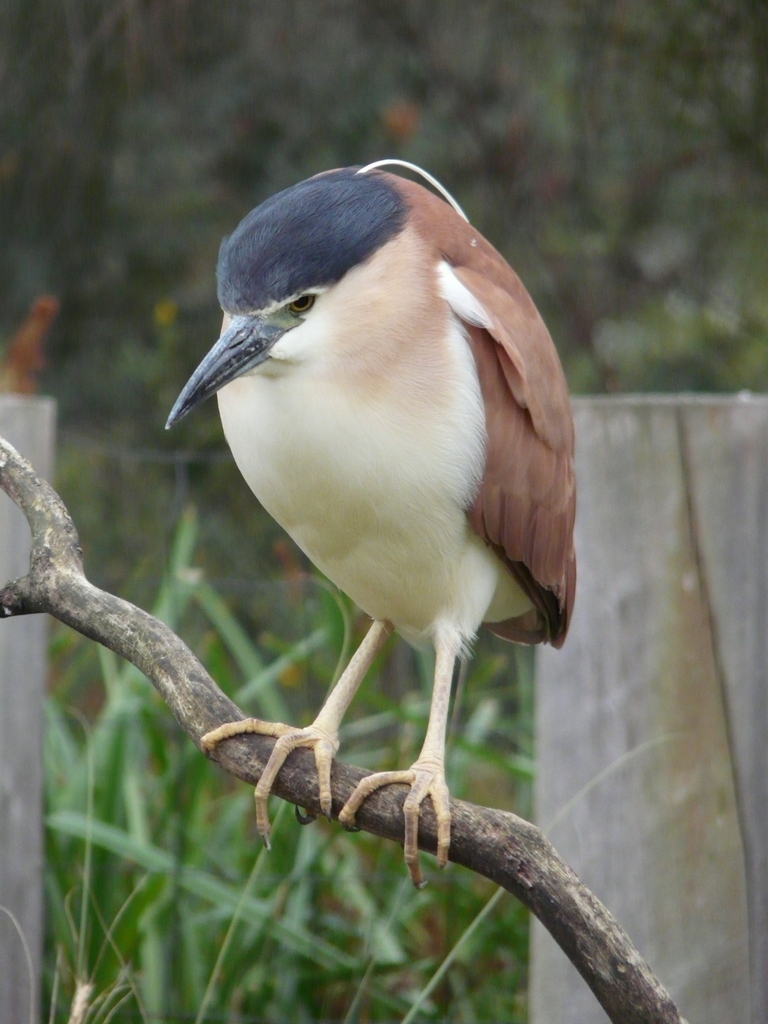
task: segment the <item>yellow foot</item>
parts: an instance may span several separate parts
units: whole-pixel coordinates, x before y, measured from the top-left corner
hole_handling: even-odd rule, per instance
[[[346,828],[354,827],[356,814],[366,797],[383,786],[394,784],[406,784],[412,787],[404,803],[403,809],[405,825],[404,855],[413,884],[419,889],[425,884],[419,863],[418,848],[418,828],[421,804],[427,796],[431,798],[437,821],[437,865],[442,868],[447,862],[450,843],[450,827],[451,823],[450,798],[442,764],[418,761],[408,770],[376,773],[361,780],[339,814],[339,820]]]
[[[331,765],[339,746],[338,735],[316,724],[300,729],[283,724],[266,722],[256,719],[245,719],[225,724],[203,736],[200,741],[204,751],[209,752],[215,748],[219,742],[232,737],[252,733],[278,737],[255,790],[257,829],[265,845],[269,850],[271,828],[268,812],[268,799],[277,774],[290,753],[298,747],[313,747],[318,772],[319,788],[319,800],[322,812],[330,819],[332,807],[331,786]]]

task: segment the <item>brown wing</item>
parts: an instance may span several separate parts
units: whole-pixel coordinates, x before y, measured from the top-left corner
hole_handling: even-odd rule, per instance
[[[480,489],[468,514],[473,529],[499,556],[533,604],[533,610],[522,617],[486,624],[498,636],[522,643],[548,642],[559,648],[565,639],[575,597],[576,565],[573,538],[575,512],[574,443],[572,414],[563,370],[549,334],[525,287],[500,254],[474,229],[441,200],[414,183],[390,175],[411,209],[411,221],[422,236],[452,267],[457,277],[481,304],[493,322],[488,329],[466,324],[485,406],[487,434],[486,464]]]

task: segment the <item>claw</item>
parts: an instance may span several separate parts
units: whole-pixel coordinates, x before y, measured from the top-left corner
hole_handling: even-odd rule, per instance
[[[332,815],[332,802],[330,798],[325,799],[321,797],[321,810],[327,821],[330,822],[333,820]]]
[[[310,812],[306,814],[303,814],[300,807],[296,804],[295,809],[295,815],[297,820],[300,825],[305,826],[313,823],[316,819],[316,815]]]

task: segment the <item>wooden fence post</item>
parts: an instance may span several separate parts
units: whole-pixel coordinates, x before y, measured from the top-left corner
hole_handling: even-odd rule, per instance
[[[0,904],[14,915],[24,935],[31,958],[34,977],[31,988],[27,961],[22,942],[8,914],[0,910],[0,1022],[20,1022],[42,1019],[39,1005],[43,927],[43,770],[42,753],[43,701],[46,671],[47,622],[44,616],[29,616],[0,623]],[[0,433],[34,464],[41,476],[52,477],[55,422],[55,402],[49,398],[0,395]],[[29,528],[22,514],[4,493],[0,492],[0,585],[28,570]]]
[[[768,1012],[768,396],[624,397],[576,400],[579,582],[572,631],[562,651],[542,650],[538,661],[536,817],[559,851],[619,919],[691,1024],[767,1024]],[[579,977],[543,929],[534,926],[531,989],[531,1024],[603,1024],[607,1019]]]

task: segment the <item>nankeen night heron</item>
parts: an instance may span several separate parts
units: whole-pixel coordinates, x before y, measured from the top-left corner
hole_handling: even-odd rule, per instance
[[[408,770],[373,774],[360,783],[338,817],[350,827],[364,798],[383,785],[406,782],[411,788],[404,805],[406,861],[415,884],[421,883],[417,844],[420,804],[430,796],[438,822],[438,864],[448,860],[451,818],[444,766],[446,724],[454,663],[467,650],[481,624],[514,643],[564,643],[575,593],[573,425],[564,373],[547,329],[519,278],[446,193],[447,203],[418,184],[379,169],[377,165],[319,173],[256,206],[220,246],[217,295],[225,315],[221,335],[182,391],[167,422],[169,427],[207,397],[217,392],[222,425],[237,465],[257,498],[320,570],[373,618],[370,630],[315,719],[307,729],[250,719],[226,725],[203,738],[207,750],[229,736],[253,731],[278,737],[256,790],[258,832],[269,843],[268,796],[281,764],[296,746],[314,748],[322,811],[331,815],[330,773],[342,718],[373,660],[394,629],[411,642],[434,644],[436,665],[428,728],[420,756]]]

